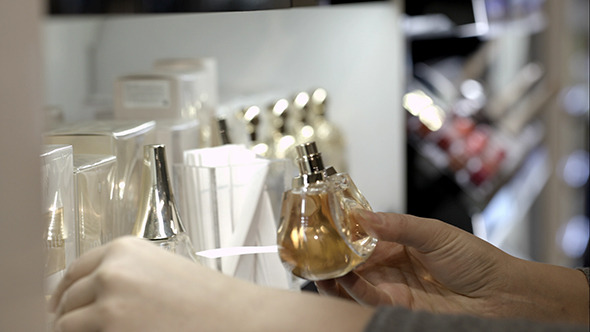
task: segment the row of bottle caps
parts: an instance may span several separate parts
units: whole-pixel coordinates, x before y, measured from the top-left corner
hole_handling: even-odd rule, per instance
[[[343,171],[347,169],[344,135],[340,130],[327,116],[328,102],[328,92],[322,88],[317,88],[309,91],[301,91],[288,97],[282,97],[252,102],[238,102],[224,108],[219,113],[218,123],[222,142],[226,144],[231,143],[244,144],[263,157],[273,159],[285,158],[294,160],[296,156],[295,146],[308,142],[314,141],[321,150],[327,163]]]

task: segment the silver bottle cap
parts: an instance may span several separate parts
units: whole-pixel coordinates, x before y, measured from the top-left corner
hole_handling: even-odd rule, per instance
[[[321,154],[318,150],[315,141],[304,143],[296,146],[296,151],[298,156],[296,160],[300,173],[301,174],[293,179],[293,186],[300,186],[324,180],[326,176],[332,175],[336,173],[335,169],[332,167],[325,168],[324,166]]]
[[[299,167],[302,174],[311,174],[323,171],[324,167],[322,158],[321,154],[318,150],[315,142],[308,142],[296,146],[296,151],[298,156],[297,161]]]
[[[179,216],[177,208],[171,189],[171,185],[166,163],[165,145],[144,145],[144,154],[142,174],[140,188],[140,208],[132,233],[133,235],[150,240],[165,240],[185,231]]]

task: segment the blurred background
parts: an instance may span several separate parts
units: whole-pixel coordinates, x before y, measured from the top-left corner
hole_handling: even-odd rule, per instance
[[[406,1],[406,38],[408,45],[409,72],[404,107],[408,112],[407,188],[408,213],[427,215],[449,221],[480,236],[520,257],[570,266],[588,265],[588,3],[581,1]],[[426,99],[433,107],[421,109]]]

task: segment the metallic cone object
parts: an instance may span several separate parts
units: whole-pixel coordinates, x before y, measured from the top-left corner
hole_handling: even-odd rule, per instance
[[[165,145],[146,145],[144,148],[144,154],[142,174],[140,189],[140,208],[134,226],[132,233],[133,235],[150,240],[166,240],[171,238],[180,233],[184,233],[185,231],[180,219],[175,201],[172,193],[170,180],[167,167],[165,149]]]

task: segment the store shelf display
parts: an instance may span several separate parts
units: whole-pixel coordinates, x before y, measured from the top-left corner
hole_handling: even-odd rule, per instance
[[[328,118],[329,106],[329,95],[325,88],[314,88],[291,93],[276,93],[238,98],[221,106],[219,116],[224,118],[227,124],[227,129],[234,143],[243,144],[262,157],[273,159],[288,159],[292,160],[296,159],[295,146],[313,141],[326,152],[324,158],[332,165],[343,171],[347,170],[345,136],[340,129]]]
[[[523,168],[548,170],[549,158],[533,158],[534,152],[543,148],[547,137],[547,122],[543,115],[559,90],[553,83],[552,72],[547,60],[537,50],[542,49],[548,25],[548,13],[544,0],[524,1],[456,0],[443,3],[429,0],[407,2],[405,27],[409,65],[405,95],[401,103],[407,112],[408,212],[443,220],[480,235],[479,216],[502,212],[494,202],[500,197],[519,197],[521,191],[535,193],[529,200],[535,202],[547,181],[546,173],[540,172],[537,180],[520,181]],[[511,229],[528,229],[527,216],[533,203],[512,206],[519,212],[505,218]],[[525,237],[519,235],[509,241],[500,240],[502,248],[507,249]],[[486,217],[485,227],[490,228],[489,221]],[[528,186],[521,189],[515,182]],[[525,257],[528,249],[522,251]]]
[[[543,135],[543,126],[538,122],[528,123],[523,130],[516,134],[504,130],[485,120],[472,115],[461,115],[456,106],[463,100],[459,100],[452,106],[437,105],[434,99],[425,90],[413,90],[404,95],[404,107],[408,112],[407,122],[409,143],[437,168],[441,173],[452,178],[465,192],[472,199],[479,205],[484,205],[501,186],[513,174],[529,152],[539,143]]]

